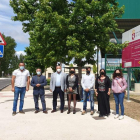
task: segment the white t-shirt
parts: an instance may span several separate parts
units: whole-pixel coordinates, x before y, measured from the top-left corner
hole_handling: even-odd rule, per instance
[[[18,87],[26,87],[26,85],[27,79],[30,75],[29,71],[25,69],[25,70],[22,71],[18,69],[17,69],[15,70],[14,70],[12,75],[15,76],[16,76],[15,81],[15,86]]]

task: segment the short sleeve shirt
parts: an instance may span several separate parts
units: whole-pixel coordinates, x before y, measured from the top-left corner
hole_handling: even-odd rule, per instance
[[[25,69],[25,70],[22,71],[18,69],[14,70],[12,75],[16,77],[15,80],[15,86],[18,87],[26,87],[26,85],[27,79],[30,75],[29,71]]]

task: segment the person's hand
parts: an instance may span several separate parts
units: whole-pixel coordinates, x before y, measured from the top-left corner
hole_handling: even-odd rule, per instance
[[[69,86],[69,91],[72,92],[74,90],[70,87]]]
[[[40,84],[35,85],[38,87],[40,87]]]
[[[15,90],[15,88],[12,88],[11,91],[14,92]]]
[[[110,91],[106,94],[110,95]]]
[[[50,91],[51,92],[52,92],[51,88]]]
[[[98,92],[95,92],[96,96],[98,96]]]
[[[90,90],[88,88],[84,90],[87,92]]]
[[[26,91],[29,91],[29,88],[27,86]]]

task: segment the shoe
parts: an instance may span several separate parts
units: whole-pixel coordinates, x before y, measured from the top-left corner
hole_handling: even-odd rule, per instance
[[[19,112],[19,113],[24,114],[26,113],[22,110],[20,111]]]
[[[45,111],[42,112],[45,114],[49,113],[45,110]]]
[[[81,115],[85,115],[86,113],[86,111],[84,109],[82,113],[81,114]]]
[[[37,110],[33,113],[39,113],[39,110]]]
[[[94,111],[92,111],[91,110],[90,115],[93,115],[94,113]]]
[[[56,110],[52,110],[51,113],[57,112],[56,111]]]
[[[13,111],[12,116],[15,116],[16,114],[16,112],[14,112]]]
[[[76,114],[76,112],[77,111],[73,110],[73,114]]]
[[[63,113],[63,110],[61,110],[61,113]]]
[[[119,120],[125,119],[124,118],[124,116],[122,114],[119,118]]]
[[[70,110],[68,110],[67,114],[70,114]]]
[[[117,119],[119,116],[119,114],[116,114],[114,118],[115,119]]]

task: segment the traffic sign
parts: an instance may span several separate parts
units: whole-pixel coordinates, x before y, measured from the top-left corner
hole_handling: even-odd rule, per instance
[[[0,45],[0,58],[3,58],[4,52],[4,46],[2,45]]]
[[[0,34],[0,45],[6,45],[6,43],[1,33]]]

